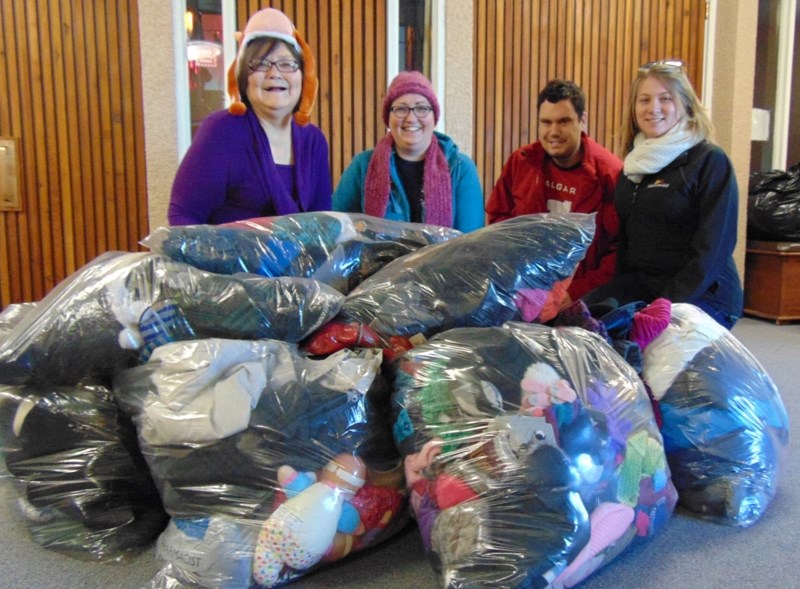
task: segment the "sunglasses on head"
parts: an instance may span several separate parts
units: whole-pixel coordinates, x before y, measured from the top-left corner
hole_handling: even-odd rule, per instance
[[[683,61],[676,59],[663,59],[665,60],[652,61],[642,65],[638,68],[640,72],[645,72],[655,67],[666,69],[677,69],[682,70],[685,65]]]

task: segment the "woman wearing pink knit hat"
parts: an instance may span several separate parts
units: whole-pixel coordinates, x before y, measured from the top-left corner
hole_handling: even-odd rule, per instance
[[[309,122],[318,87],[313,52],[286,15],[275,8],[267,8],[252,14],[243,32],[237,33],[239,51],[228,72],[228,92],[233,102],[227,110],[213,113],[204,120],[180,165],[173,186],[167,217],[171,225],[202,224],[219,224],[250,218],[330,209],[332,185],[328,157],[328,143],[320,129]]]
[[[373,148],[357,155],[346,169],[333,195],[333,210],[345,212],[360,212],[379,217],[409,222],[421,222],[450,227],[467,232],[484,226],[483,194],[475,165],[469,157],[459,151],[452,139],[434,130],[440,116],[440,106],[430,82],[421,73],[410,71],[398,74],[390,84],[383,103],[382,117],[390,132]]]

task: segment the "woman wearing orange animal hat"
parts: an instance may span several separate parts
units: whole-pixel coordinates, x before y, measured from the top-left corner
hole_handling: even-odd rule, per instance
[[[287,16],[277,9],[267,8],[253,14],[242,33],[236,33],[240,44],[238,55],[228,72],[228,92],[234,103],[226,110],[213,113],[204,120],[181,163],[174,181],[168,212],[170,225],[218,224],[256,217],[281,215],[307,211],[330,210],[332,186],[328,155],[328,143],[320,129],[309,122],[318,87],[313,53]]]

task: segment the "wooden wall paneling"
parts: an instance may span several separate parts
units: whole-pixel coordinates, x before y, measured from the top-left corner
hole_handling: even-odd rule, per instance
[[[502,7],[502,17],[503,21],[502,30],[508,33],[497,37],[502,44],[502,51],[498,51],[496,55],[498,71],[502,73],[501,79],[502,83],[497,85],[502,89],[502,108],[496,111],[502,115],[496,121],[498,128],[502,130],[498,137],[499,150],[493,166],[497,176],[510,149],[516,134],[516,129],[512,130],[512,125],[514,102],[518,95],[514,95],[515,62],[517,55],[514,51],[514,43],[516,35],[514,30],[515,26],[513,10],[517,0],[506,0]]]
[[[110,128],[109,145],[108,172],[111,183],[111,192],[107,195],[115,224],[110,232],[108,246],[113,249],[122,250],[127,249],[129,225],[127,218],[127,210],[124,194],[125,169],[126,165],[124,147],[124,126],[122,100],[123,96],[121,59],[113,59],[108,61],[109,115],[109,123]],[[119,20],[130,8],[128,0],[121,0],[117,3],[120,8],[116,15],[110,12],[106,19],[107,25],[108,47],[116,47],[115,54],[122,57]],[[135,235],[133,239],[134,243],[142,236]]]
[[[132,51],[132,47],[138,47],[138,2],[133,2],[130,9],[124,12],[129,22],[119,28],[127,33],[127,39],[121,41],[121,63],[128,66],[127,72],[123,73],[123,79],[130,81],[126,91],[131,93],[131,99],[123,102],[124,138],[124,153],[128,156],[127,162],[125,186],[132,188],[135,199],[125,198],[128,208],[128,220],[131,225],[135,224],[135,229],[130,228],[128,234],[129,244],[136,244],[137,249],[145,250],[138,242],[150,232],[146,194],[146,164],[143,150],[136,147],[145,145],[143,125],[136,122],[142,120],[141,111],[137,111],[137,105],[143,105],[141,71],[141,59],[139,51]]]
[[[353,35],[345,34],[350,44],[348,51],[351,56],[353,65],[351,73],[352,92],[348,93],[352,97],[351,149],[350,156],[346,158],[349,163],[353,156],[361,152],[365,147],[364,124],[367,119],[374,119],[377,115],[376,111],[367,112],[364,106],[364,98],[365,90],[364,75],[368,58],[364,50],[365,32],[367,25],[364,21],[363,6],[363,0],[353,0],[350,29]]]
[[[46,163],[47,186],[41,193],[41,201],[46,203],[47,213],[43,212],[40,225],[42,244],[42,278],[45,290],[50,290],[64,274],[63,265],[63,244],[58,234],[63,224],[63,219],[60,203],[62,199],[60,177],[61,162],[60,137],[63,133],[63,118],[56,112],[63,104],[63,92],[55,75],[56,61],[60,52],[57,41],[59,26],[41,31],[39,50],[42,58],[40,62],[42,85],[45,89],[42,99],[45,143],[46,151],[42,158]],[[39,0],[36,9],[38,14],[49,9],[47,0]],[[56,7],[55,19],[59,12]]]
[[[536,104],[541,86],[539,78],[541,69],[540,64],[541,57],[540,44],[541,29],[539,27],[539,16],[542,9],[540,0],[534,0],[531,4],[531,9],[528,17],[530,21],[529,25],[531,34],[531,46],[530,69],[528,79],[531,86],[531,98],[529,104],[529,125],[528,140],[525,144],[530,143],[536,140],[538,132],[538,108]]]
[[[574,78],[579,85],[583,86],[584,65],[583,60],[585,43],[584,40],[584,26],[590,24],[585,19],[584,9],[581,3],[576,1],[574,8],[574,31],[573,54],[573,60],[571,67]]]
[[[382,104],[385,95],[388,82],[386,40],[387,14],[385,2],[377,2],[375,27],[376,35],[376,59],[378,76],[376,77],[377,89],[375,94],[376,98],[376,111]],[[376,140],[382,137],[386,134],[386,129],[382,120],[379,120],[378,127],[376,130]]]
[[[82,259],[85,249],[82,244],[81,193],[80,175],[76,173],[80,166],[80,152],[81,148],[78,136],[77,94],[74,82],[75,77],[73,69],[69,66],[75,63],[73,38],[74,32],[72,8],[69,2],[59,7],[61,11],[58,17],[61,33],[61,49],[63,53],[58,72],[64,86],[63,108],[61,119],[64,123],[62,142],[60,149],[64,155],[61,171],[62,198],[61,202],[62,214],[64,221],[62,225],[64,248],[65,275],[73,273],[77,267],[77,260]],[[52,4],[56,4],[58,0],[52,0]]]
[[[590,134],[599,141],[601,140],[601,129],[604,98],[601,87],[601,53],[598,49],[601,39],[602,6],[600,4],[601,0],[591,0],[592,25],[591,34],[589,39],[590,45],[590,75],[587,79],[587,90],[594,95],[589,105],[590,111],[589,124]]]
[[[474,24],[473,35],[474,58],[473,63],[473,77],[476,88],[487,80],[487,46],[486,42],[487,28],[487,4],[483,2],[475,2],[473,6],[473,20]],[[488,113],[486,107],[486,93],[478,91],[474,93],[473,125],[475,138],[473,149],[473,159],[479,172],[479,176],[483,181],[484,199],[488,198],[487,184],[491,184],[492,180],[488,178],[488,175],[483,173],[485,169],[486,143],[483,139],[486,135],[486,125]]]
[[[539,91],[531,86],[531,59],[532,49],[531,2],[522,2],[522,12],[520,17],[522,41],[520,55],[521,62],[520,83],[520,106],[519,133],[519,145],[530,143],[531,107],[535,109],[535,105]],[[485,194],[486,200],[491,195]]]
[[[558,3],[542,1],[541,13],[540,34],[539,39],[546,39],[546,45],[540,48],[540,67],[538,88],[543,87],[550,78],[552,72],[555,68],[555,52],[559,41],[556,35],[556,28],[555,23],[558,17],[557,13],[558,7]]]
[[[635,50],[635,41],[637,33],[634,27],[635,17],[635,2],[627,0],[621,10],[620,24],[625,34],[617,34],[621,39],[618,52],[619,59],[615,85],[616,89],[616,103],[619,107],[613,110],[615,114],[614,125],[614,131],[610,145],[612,149],[622,125],[622,117],[626,102],[628,81],[634,68],[632,64],[634,60],[633,54]]]
[[[604,66],[605,76],[605,85],[604,102],[607,106],[605,110],[605,119],[604,130],[599,138],[605,145],[607,136],[615,134],[615,114],[617,102],[617,78],[616,80],[618,56],[616,52],[617,48],[617,31],[616,27],[618,15],[617,10],[618,2],[610,2],[608,9],[608,18],[606,22],[606,40],[604,53],[608,56]]]
[[[673,3],[673,10],[668,10],[665,15],[666,25],[666,31],[665,31],[667,47],[665,55],[673,56],[680,50],[676,48],[675,29],[675,8],[677,8],[677,3]]]
[[[344,67],[341,42],[342,34],[340,12],[336,7],[331,7],[330,16],[330,57],[331,79],[331,98],[330,107],[332,115],[332,124],[329,137],[332,156],[332,169],[338,170],[344,168],[345,163],[343,155],[344,151],[343,141],[342,96],[343,91],[341,74]]]
[[[364,112],[364,118],[362,130],[363,135],[360,150],[369,148],[369,139],[379,137],[378,129],[382,128],[383,122],[378,123],[380,110],[377,99],[380,93],[377,87],[377,68],[372,57],[377,54],[376,47],[377,37],[375,27],[377,20],[375,3],[365,0],[363,7],[363,37],[364,65],[362,77],[357,78],[356,84],[363,88],[365,92],[356,92]],[[369,116],[372,111],[377,116]]]
[[[329,19],[332,8],[328,5],[320,7],[316,12],[317,26],[313,26],[309,19],[309,29],[315,30],[315,43],[312,47],[317,58],[318,70],[318,75],[320,82],[320,90],[318,96],[318,102],[315,111],[320,128],[330,141],[332,128],[334,124],[334,114],[331,104],[332,100],[333,66],[331,57],[330,42],[331,33]]]
[[[574,67],[576,30],[575,13],[575,0],[569,0],[565,4],[564,9],[563,22],[564,46],[563,57],[564,61],[561,70],[565,72],[568,77],[575,79],[576,72]]]
[[[114,126],[112,120],[112,86],[114,79],[113,66],[108,54],[110,20],[103,5],[99,3],[96,8],[96,26],[98,42],[95,46],[95,57],[97,64],[99,79],[99,95],[100,117],[99,121],[101,141],[102,192],[99,199],[95,201],[102,204],[103,217],[105,221],[103,238],[104,246],[113,249],[119,249],[117,234],[116,204],[114,198]]]
[[[16,38],[13,32],[13,0],[0,0],[0,35],[0,92],[7,98],[0,101],[0,135],[19,138],[20,129],[11,112],[10,104],[12,97],[19,97],[17,69],[15,56],[19,55],[16,45]],[[5,213],[0,216],[0,301],[9,301],[21,284],[15,280],[12,288],[11,276],[21,277],[18,242],[13,238],[19,214]],[[20,193],[25,194],[23,186]]]
[[[84,58],[87,66],[87,104],[91,105],[88,117],[89,136],[87,145],[91,150],[89,166],[89,171],[91,182],[87,194],[87,223],[94,226],[93,236],[94,241],[90,245],[95,256],[102,252],[105,239],[105,218],[103,171],[103,140],[100,121],[102,117],[102,96],[100,88],[103,84],[102,74],[97,62],[96,43],[98,36],[95,20],[95,15],[87,9],[84,13],[84,22],[86,38],[86,42]],[[92,81],[97,81],[98,85],[93,87]]]
[[[42,251],[44,246],[40,229],[42,217],[47,218],[49,214],[48,204],[45,198],[47,187],[46,167],[47,163],[44,136],[44,102],[43,93],[38,85],[43,79],[38,47],[39,41],[39,32],[35,24],[38,20],[34,4],[25,2],[26,11],[16,12],[17,24],[17,31],[25,31],[20,66],[27,65],[20,68],[22,90],[26,108],[23,109],[23,132],[22,139],[26,146],[25,153],[27,184],[30,190],[26,214],[22,217],[25,221],[24,230],[19,232],[24,244],[40,244],[40,247],[23,247],[23,252],[28,252],[30,257],[25,267],[30,269],[34,292],[41,292],[45,290],[43,276],[46,272]]]
[[[507,44],[511,46],[510,57],[505,68],[511,71],[509,91],[505,99],[508,106],[506,120],[507,130],[503,131],[507,138],[504,144],[502,164],[519,140],[520,118],[520,104],[521,88],[520,84],[522,63],[521,44],[521,28],[520,17],[521,9],[520,2],[515,0],[507,6],[507,16],[509,27],[513,32]]]
[[[356,133],[355,124],[355,119],[363,119],[363,113],[354,113],[354,105],[353,94],[364,90],[354,87],[354,70],[363,68],[361,62],[354,53],[352,7],[359,0],[354,0],[350,2],[342,2],[340,29],[341,51],[341,65],[342,95],[340,104],[341,128],[343,150],[341,164],[342,168],[346,167],[353,158]]]
[[[490,4],[484,14],[486,21],[485,31],[487,36],[480,38],[482,60],[484,69],[483,81],[492,80],[492,92],[483,92],[483,111],[479,115],[483,124],[483,141],[484,145],[482,165],[485,169],[492,169],[492,161],[494,153],[495,121],[495,101],[499,93],[500,75],[495,72],[496,65],[495,58],[496,53],[495,40],[488,35],[496,30],[495,25],[495,18],[496,6]]]
[[[74,3],[74,27],[75,59],[73,71],[78,99],[78,127],[77,134],[81,145],[80,160],[81,191],[77,199],[80,203],[80,220],[76,225],[76,230],[81,231],[81,245],[84,254],[83,259],[90,260],[99,255],[98,225],[95,220],[95,208],[94,203],[96,192],[95,184],[94,155],[98,148],[95,142],[95,137],[93,119],[95,115],[93,102],[89,95],[91,92],[90,79],[96,79],[90,70],[89,54],[91,46],[90,30],[87,24],[87,16],[81,3]]]
[[[138,20],[135,3],[111,1],[32,0],[28,2],[0,1],[0,31],[2,47],[0,134],[19,138],[21,211],[0,213],[0,303],[4,308],[7,304],[40,300],[57,284],[100,253],[113,249],[134,250],[147,225],[142,108],[138,61]]]
[[[504,135],[504,110],[506,106],[504,101],[507,94],[505,90],[504,66],[506,57],[504,49],[506,34],[497,34],[494,38],[492,58],[493,63],[492,70],[495,74],[494,87],[495,93],[494,107],[491,112],[492,122],[492,140],[493,138],[491,169],[494,177],[498,177],[498,171],[502,165],[502,155]],[[506,1],[498,0],[498,6],[494,16],[498,33],[506,30],[505,7]]]
[[[630,84],[627,80],[631,80],[636,73],[638,68],[645,61],[642,61],[642,41],[643,31],[642,27],[643,19],[643,7],[641,2],[634,2],[628,5],[631,12],[630,27],[630,52],[626,57],[625,80],[620,96],[619,123],[617,127],[617,134],[610,146],[617,149],[619,134],[622,124],[623,118],[629,102],[630,88]]]
[[[599,116],[597,120],[598,125],[595,136],[598,141],[603,142],[609,125],[610,110],[609,106],[613,103],[610,86],[607,76],[609,59],[609,36],[608,32],[610,17],[608,10],[600,9],[600,25],[597,50],[599,55],[598,68],[598,84],[600,103]]]
[[[52,49],[51,78],[55,95],[54,103],[57,111],[54,115],[51,131],[56,134],[57,147],[55,169],[57,192],[57,200],[53,200],[53,209],[59,213],[52,218],[51,232],[54,246],[54,277],[53,286],[69,274],[74,267],[74,226],[72,222],[72,202],[70,158],[70,137],[73,127],[70,123],[68,90],[71,73],[67,70],[64,28],[66,24],[63,14],[65,7],[57,0],[49,0],[48,7],[50,17],[55,19],[57,25],[50,28],[50,37]]]

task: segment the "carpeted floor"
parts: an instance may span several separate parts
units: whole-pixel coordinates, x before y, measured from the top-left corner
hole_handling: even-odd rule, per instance
[[[751,528],[741,529],[700,521],[678,510],[666,531],[649,542],[631,549],[579,585],[580,589],[662,589],[666,587],[709,589],[791,588],[800,586],[796,570],[788,558],[800,545],[800,477],[797,470],[798,443],[795,433],[800,414],[800,324],[777,326],[769,321],[743,318],[732,332],[761,362],[780,390],[792,424],[788,466],[780,482],[778,493],[764,517]],[[15,519],[10,507],[12,491],[3,483],[0,499],[0,587],[8,589],[49,589],[56,587],[91,589],[140,589],[147,586],[159,566],[151,550],[127,562],[108,564],[88,563],[64,557],[41,548],[30,540],[26,528]],[[306,589],[336,588],[433,589],[442,586],[428,563],[415,529],[411,528],[387,543],[297,581],[291,586]]]

